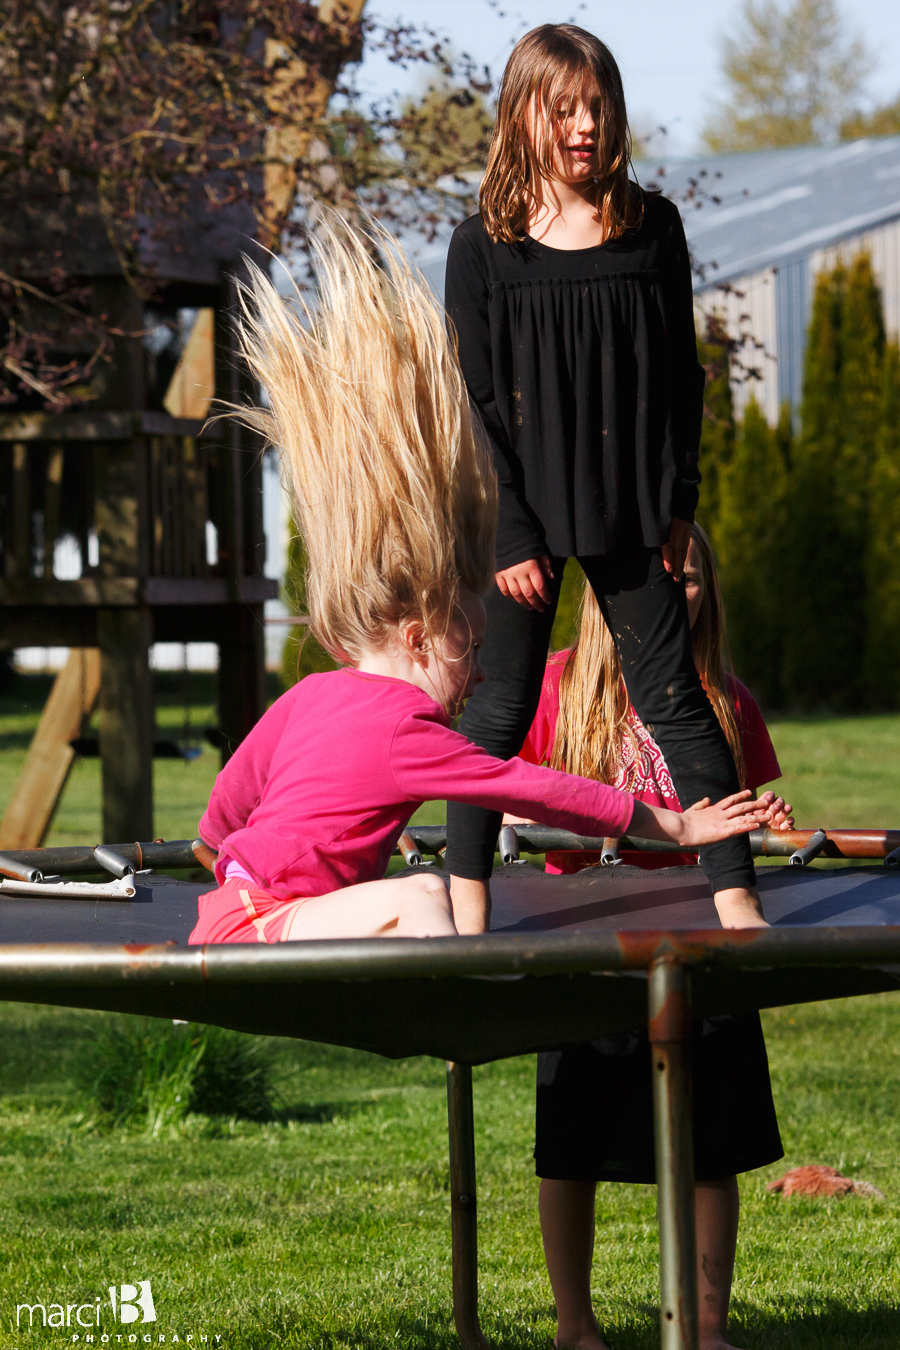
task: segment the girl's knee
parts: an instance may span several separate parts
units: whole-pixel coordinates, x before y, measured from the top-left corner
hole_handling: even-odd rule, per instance
[[[448,883],[443,874],[429,869],[409,879],[414,882],[417,890],[420,894],[434,900],[445,900],[449,905],[449,896]]]

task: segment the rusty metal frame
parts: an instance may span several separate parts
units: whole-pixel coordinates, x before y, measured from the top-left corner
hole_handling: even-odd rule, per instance
[[[795,858],[798,853],[825,859],[880,859],[893,866],[900,862],[900,830],[874,829],[852,829],[779,831],[766,829],[752,832],[749,836],[753,856]],[[537,854],[553,851],[612,853],[614,845],[631,850],[650,852],[672,852],[670,842],[623,838],[619,840],[576,835],[568,831],[540,825],[507,826],[511,858],[516,851]],[[135,842],[107,845],[137,869],[182,869],[213,865],[215,854],[202,840],[159,841]],[[6,856],[21,865],[67,876],[99,871],[91,845],[6,851]],[[408,826],[394,852],[437,855],[446,846],[446,826]]]
[[[99,988],[126,982],[161,986],[226,983],[278,984],[328,980],[354,981],[478,976],[579,974],[589,972],[648,971],[648,1023],[651,1046],[660,1234],[661,1338],[662,1350],[697,1350],[697,1306],[689,1055],[691,970],[702,968],[761,969],[776,967],[900,965],[900,926],[784,929],[642,931],[412,939],[359,939],[316,941],[261,947],[238,945],[186,948],[76,944],[0,946],[0,990],[14,999],[16,985],[27,986],[30,1000],[37,988],[61,985]],[[459,1338],[466,1350],[486,1350],[478,1319],[475,1157],[471,1065],[448,1064],[448,1085],[454,1316]]]

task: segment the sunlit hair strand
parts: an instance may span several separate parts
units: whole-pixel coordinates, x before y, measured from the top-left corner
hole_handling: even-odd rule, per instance
[[[441,310],[423,279],[410,268],[395,242],[373,224],[368,238],[336,220],[313,243],[320,298],[312,312],[297,291],[285,300],[261,270],[251,266],[249,282],[242,291],[238,330],[242,353],[267,396],[268,406],[241,410],[240,417],[279,450],[308,560],[306,593],[311,632],[335,660],[356,665],[366,651],[383,648],[404,618],[421,620],[432,641],[446,633],[463,589],[482,594],[493,579],[497,481],[488,453],[471,414],[454,347]],[[387,271],[375,264],[374,253],[387,260]]]

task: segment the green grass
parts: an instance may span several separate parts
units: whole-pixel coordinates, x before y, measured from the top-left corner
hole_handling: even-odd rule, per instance
[[[836,718],[772,718],[768,725],[784,775],[778,789],[793,803],[799,827],[842,827],[897,828],[900,824],[900,716],[892,714]]]
[[[113,1129],[85,1085],[96,1046],[117,1020],[106,1015],[0,1003],[0,1259],[3,1265],[0,1350],[70,1342],[71,1332],[15,1329],[15,1303],[92,1302],[112,1284],[151,1279],[159,1317],[153,1336],[210,1336],[208,1346],[252,1350],[282,1345],[313,1350],[442,1350],[455,1344],[451,1321],[445,1089],[442,1065],[425,1059],[391,1062],[351,1051],[279,1040],[269,1041],[280,1117],[268,1122],[188,1114],[171,1137],[153,1139],[145,1129]],[[893,1350],[900,1342],[900,1179],[895,1126],[900,1073],[900,995],[883,995],[763,1014],[787,1159],[742,1179],[742,1218],[731,1340],[749,1350]],[[482,1323],[497,1347],[550,1347],[553,1306],[542,1261],[532,1160],[533,1060],[524,1057],[475,1071]],[[900,811],[900,717],[774,720],[772,732],[800,825],[896,825]],[[656,1345],[657,1263],[654,1190],[648,1187],[602,1186],[598,1200],[598,1239],[593,1278],[598,1312],[616,1350],[647,1350]],[[218,757],[208,749],[196,762],[156,761],[157,833],[172,838],[192,835],[216,773]],[[767,1194],[764,1184],[790,1166],[824,1162],[879,1185],[886,1199],[784,1200]],[[47,688],[34,683],[0,706],[0,810],[11,790]],[[99,837],[99,779],[97,762],[84,761],[72,772],[51,839],[69,843]],[[196,726],[211,720],[211,691],[198,686],[191,717]],[[177,730],[183,715],[174,693],[158,712],[159,724]],[[443,820],[441,803],[423,807],[422,819]]]
[[[114,1282],[151,1279],[159,1319],[153,1335],[221,1334],[223,1345],[249,1350],[271,1346],[428,1350],[452,1346],[445,1096],[442,1065],[422,1058],[393,1063],[357,1052],[276,1040],[269,1043],[285,1113],[279,1124],[189,1116],[177,1137],[163,1140],[104,1127],[89,1096],[78,1090],[79,1066],[110,1019],[105,1015],[0,1004],[0,1032],[6,1051],[0,1073],[0,1253],[6,1273],[0,1323],[11,1347],[44,1346],[51,1332],[14,1330],[15,1303],[92,1302]],[[900,1056],[900,996],[884,995],[764,1014],[786,1160],[742,1179],[742,1218],[732,1329],[734,1343],[752,1350],[887,1349],[900,1343],[900,1183],[895,1124]],[[524,1057],[475,1070],[482,1312],[486,1333],[497,1347],[549,1347],[553,1308],[541,1255],[532,1160],[533,1060]],[[648,1186],[601,1186],[593,1283],[599,1315],[616,1350],[647,1350],[656,1345],[657,1263],[654,1190]],[[790,1165],[824,1162],[879,1185],[886,1200],[786,1200],[766,1194],[765,1183]]]

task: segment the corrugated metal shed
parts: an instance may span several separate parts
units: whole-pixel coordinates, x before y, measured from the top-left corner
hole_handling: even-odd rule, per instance
[[[835,147],[807,147],[668,163],[658,175],[641,166],[641,181],[656,183],[680,204],[693,255],[701,270],[694,283],[700,312],[715,309],[724,317],[733,336],[744,337],[744,364],[760,377],[734,383],[739,411],[752,393],[773,423],[783,402],[799,405],[807,328],[815,275],[866,248],[882,290],[888,332],[900,336],[900,137],[856,141]]]

